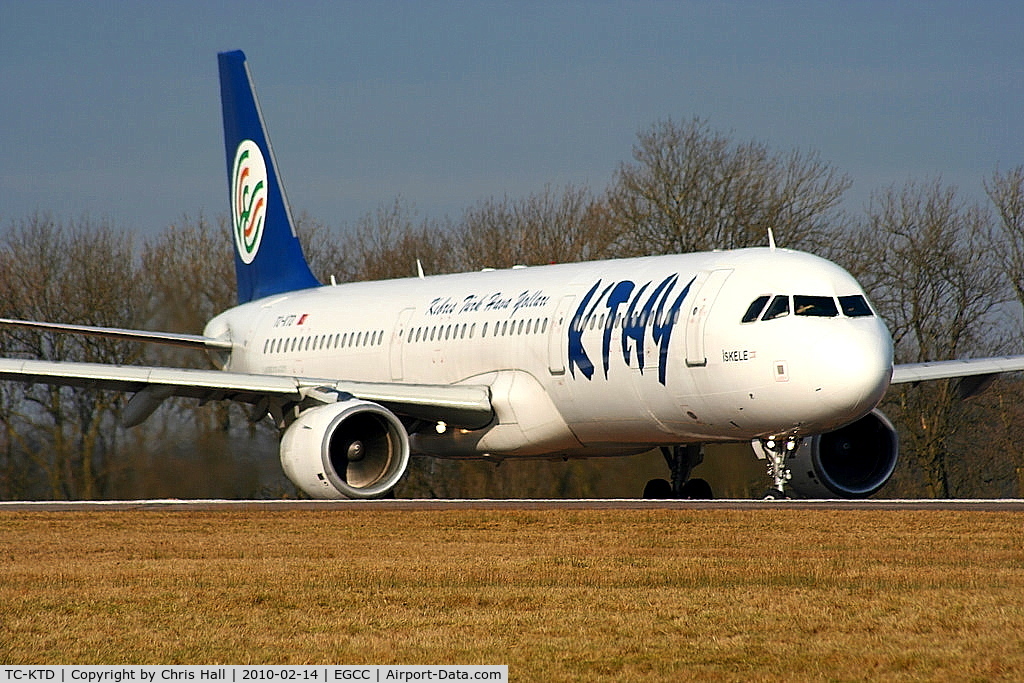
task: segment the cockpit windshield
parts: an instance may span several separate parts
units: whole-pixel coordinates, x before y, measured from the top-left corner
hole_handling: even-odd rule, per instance
[[[753,322],[760,316],[771,297],[768,295],[764,295],[755,299],[748,308],[742,319],[743,323]]]
[[[761,320],[771,320],[789,315],[790,311],[789,300],[788,296],[781,295],[775,296]]]
[[[839,297],[839,301],[844,315],[851,317],[863,317],[872,316],[873,312],[864,297],[860,295],[852,295]]]
[[[834,317],[838,316],[838,311],[835,300],[831,297],[821,296],[794,295],[794,307],[796,315],[801,316],[828,317]]]
[[[787,295],[762,295],[753,300],[741,319],[741,323],[750,323],[757,320],[768,321],[783,317],[793,313],[798,316],[815,317],[869,317],[875,315],[863,295],[851,295],[838,297],[798,294],[791,297]]]

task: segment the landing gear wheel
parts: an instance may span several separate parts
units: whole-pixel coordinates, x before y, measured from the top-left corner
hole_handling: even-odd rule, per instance
[[[762,498],[764,500],[787,500],[791,498],[781,490],[775,489],[768,489]]]
[[[645,486],[643,493],[643,499],[670,499],[674,497],[672,491],[671,485],[666,479],[651,479]]]
[[[703,444],[686,444],[669,447],[662,447],[661,451],[671,472],[671,481],[663,479],[652,479],[645,486],[643,494],[644,499],[680,499],[705,500],[714,498],[711,487],[703,478],[689,479],[692,469],[703,461]]]
[[[684,499],[699,500],[709,500],[713,499],[713,493],[710,485],[706,480],[699,478],[687,480],[682,489],[679,497]]]

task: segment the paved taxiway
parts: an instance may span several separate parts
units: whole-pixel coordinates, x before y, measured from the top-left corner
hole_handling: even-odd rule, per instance
[[[377,510],[382,511],[481,509],[547,510],[552,509],[571,510],[580,509],[631,510],[665,509],[696,510],[946,510],[969,511],[1024,511],[1024,499],[866,500],[745,500],[737,499],[701,500],[585,499],[502,499],[442,500],[408,499],[320,501],[304,500],[200,500],[156,499],[123,501],[0,501],[0,511],[106,511],[117,510],[208,511],[338,510],[345,509]]]

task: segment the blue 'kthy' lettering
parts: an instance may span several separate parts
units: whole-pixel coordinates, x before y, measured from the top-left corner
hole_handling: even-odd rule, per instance
[[[644,337],[648,330],[659,351],[658,378],[661,384],[665,385],[669,344],[683,302],[695,278],[690,281],[672,300],[673,291],[679,283],[679,276],[674,274],[665,278],[644,298],[654,281],[648,282],[638,288],[633,281],[622,281],[601,287],[602,281],[598,280],[586,294],[575,312],[568,329],[568,352],[570,373],[575,378],[577,369],[588,380],[593,378],[595,367],[588,354],[583,342],[583,333],[602,307],[607,310],[608,315],[603,329],[601,358],[604,377],[608,378],[613,334],[616,320],[621,320],[621,355],[628,366],[635,353],[638,368],[642,374],[645,368]],[[628,303],[625,315],[619,316],[620,307]]]

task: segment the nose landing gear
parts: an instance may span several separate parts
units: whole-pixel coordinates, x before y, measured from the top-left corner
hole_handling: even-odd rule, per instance
[[[801,442],[801,437],[790,437],[762,439],[760,443],[763,456],[759,456],[768,460],[767,472],[773,483],[773,488],[768,490],[764,496],[765,500],[778,499],[784,499],[789,497],[785,492],[785,486],[793,476],[785,460],[793,457]]]

